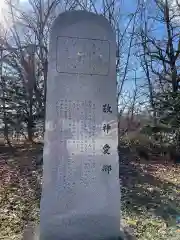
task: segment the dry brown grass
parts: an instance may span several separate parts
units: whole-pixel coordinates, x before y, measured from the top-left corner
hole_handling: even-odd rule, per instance
[[[120,174],[122,185],[122,209],[123,219],[125,227],[130,227],[136,239],[143,240],[155,240],[167,239],[176,240],[180,239],[180,233],[176,231],[176,216],[180,214],[180,167],[165,163],[162,159],[151,160],[147,161],[142,159],[137,161],[137,157],[127,151],[121,150],[121,155]],[[40,151],[41,145],[32,145],[26,142],[26,145],[17,145],[14,152],[6,146],[0,145],[0,235],[0,239],[5,240],[9,240],[13,239],[17,240],[21,239],[23,231],[29,223],[39,224],[39,207],[41,188],[40,182],[41,180],[42,170],[36,168],[35,160]]]

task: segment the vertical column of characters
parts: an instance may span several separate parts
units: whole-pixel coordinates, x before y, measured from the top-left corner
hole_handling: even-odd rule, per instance
[[[110,105],[108,104],[104,104],[102,107],[103,113],[106,114],[112,114],[112,109]],[[105,143],[102,150],[104,155],[111,155],[110,148],[112,147],[108,146],[110,145],[106,143],[106,145]],[[111,164],[105,164],[104,166],[103,164],[102,171],[109,173],[108,174],[112,171],[112,167]],[[106,124],[106,123],[102,126],[102,131],[103,129],[104,133],[108,134],[111,129],[111,125],[110,124]]]

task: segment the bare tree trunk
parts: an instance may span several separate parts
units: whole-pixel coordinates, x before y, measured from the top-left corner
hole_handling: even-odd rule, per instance
[[[1,84],[2,92],[2,96],[3,104],[2,102],[3,115],[4,131],[4,138],[7,143],[11,149],[12,147],[11,143],[9,139],[8,128],[7,118],[6,111],[6,107],[5,92],[6,88],[5,83],[5,81],[2,75],[3,71],[2,73],[3,65],[2,61],[3,57],[3,51],[4,50],[0,49],[0,76]]]
[[[29,102],[29,113],[27,125],[28,139],[30,142],[33,142],[33,120],[32,105],[32,99],[30,99]]]
[[[46,111],[46,103],[47,89],[47,79],[48,65],[48,61],[47,58],[44,64],[44,114],[43,129],[43,134],[45,131],[45,125]]]
[[[9,139],[9,132],[7,120],[6,105],[5,94],[6,88],[5,81],[1,73],[2,73],[2,65],[1,68],[1,72],[0,74],[1,78],[2,90],[2,94],[3,104],[2,102],[3,108],[3,115],[4,131],[4,138],[7,143],[11,149],[12,148],[13,148],[11,143]]]
[[[164,18],[165,20],[166,27],[168,39],[167,52],[168,57],[170,60],[171,77],[172,79],[172,88],[173,92],[177,92],[178,88],[177,74],[176,61],[175,52],[173,43],[172,26],[170,18],[170,11],[169,7],[168,0],[165,0]]]
[[[141,59],[141,65],[145,73],[147,80],[148,84],[149,96],[150,104],[152,109],[153,115],[153,122],[155,126],[157,123],[155,104],[154,100],[153,89],[150,73],[150,67],[148,63],[147,54],[146,56],[147,42],[147,23],[145,20],[144,30],[144,34],[142,31],[141,34],[141,39],[143,51],[143,55]]]

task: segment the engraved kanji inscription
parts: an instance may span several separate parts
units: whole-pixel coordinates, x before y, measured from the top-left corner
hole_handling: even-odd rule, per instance
[[[56,60],[57,58],[56,67],[58,72],[61,73],[81,74],[88,75],[90,74],[95,75],[107,76],[109,72],[109,63],[110,45],[109,41],[105,40],[95,39],[91,39],[75,37],[71,37],[59,36],[57,39],[57,53]],[[61,60],[63,55],[63,61]]]
[[[111,126],[108,124],[104,124],[103,127],[103,131],[108,133],[109,131],[110,129],[111,131]]]
[[[107,172],[108,172],[108,175],[112,170],[112,166],[110,165],[103,165],[102,170],[102,171]]]
[[[106,113],[112,113],[112,109],[110,105],[108,104],[104,104],[103,107],[103,112]]]
[[[109,149],[110,151],[110,146],[107,144],[106,143],[103,147],[103,152],[104,154],[108,154],[109,155],[110,154]]]
[[[118,157],[116,150],[118,138],[117,117],[116,80],[116,33],[106,18],[97,14],[79,10],[75,11],[64,12],[57,17],[52,25],[50,33],[48,53],[49,64],[47,80],[46,117],[46,131],[44,137],[45,147],[43,181],[43,188],[40,215],[40,239],[60,238],[63,239],[94,240],[99,238],[103,239],[118,238],[120,233],[120,195]],[[52,125],[51,129],[48,125]]]

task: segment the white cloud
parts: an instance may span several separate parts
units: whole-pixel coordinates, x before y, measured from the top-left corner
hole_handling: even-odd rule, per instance
[[[6,7],[5,0],[1,0],[0,3],[0,21],[2,21],[4,15],[4,11]]]
[[[2,27],[4,28],[8,27],[6,26],[9,25],[8,16],[8,7],[6,3],[6,0],[0,0],[0,24],[2,29]]]
[[[168,2],[170,10],[172,16],[174,16],[173,19],[175,22],[179,22],[180,20],[180,0],[168,0]]]
[[[11,27],[11,19],[9,14],[8,3],[7,5],[7,0],[0,0],[0,23],[1,27],[3,26],[5,28],[9,27],[10,25]],[[12,0],[12,4],[14,5],[18,5],[21,1],[26,1],[24,0]]]

